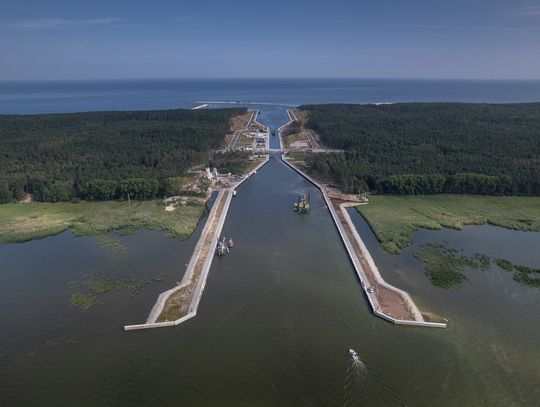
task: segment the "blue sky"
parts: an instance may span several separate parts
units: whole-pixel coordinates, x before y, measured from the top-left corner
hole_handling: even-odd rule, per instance
[[[448,0],[297,1],[217,1],[201,0],[109,1],[0,0],[0,80],[37,79],[170,78],[201,77],[330,77],[540,79],[540,1]]]

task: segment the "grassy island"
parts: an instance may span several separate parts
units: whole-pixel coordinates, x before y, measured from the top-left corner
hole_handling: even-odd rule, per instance
[[[481,254],[476,254],[472,256],[465,256],[456,249],[452,248],[448,248],[443,245],[429,244],[422,247],[420,251],[416,252],[414,256],[424,263],[426,272],[434,285],[444,288],[447,288],[458,285],[468,279],[463,272],[464,268],[469,268],[479,270],[485,270],[489,269],[490,263],[489,257]]]
[[[426,273],[430,278],[433,284],[442,288],[448,288],[459,285],[468,279],[463,272],[466,268],[474,270],[480,270],[485,271],[489,269],[492,262],[504,271],[509,272],[515,271],[513,275],[513,279],[522,284],[540,288],[540,269],[519,265],[513,265],[508,259],[493,259],[483,254],[476,253],[470,257],[463,254],[463,250],[459,250],[438,244],[428,244],[422,246],[419,251],[415,252],[413,255],[423,263]]]

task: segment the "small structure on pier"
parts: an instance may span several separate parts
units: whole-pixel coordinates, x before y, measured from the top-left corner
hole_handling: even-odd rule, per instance
[[[257,147],[263,146],[261,147],[263,147],[266,145],[267,133],[263,132],[259,132],[258,134],[257,132],[256,141]]]
[[[223,256],[229,252],[230,250],[234,245],[232,238],[227,239],[226,237],[223,237],[221,241],[218,241],[216,248],[216,255],[219,256]]]

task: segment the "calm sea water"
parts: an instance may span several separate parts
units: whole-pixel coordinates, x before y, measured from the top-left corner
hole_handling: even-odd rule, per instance
[[[433,101],[487,102],[499,103],[506,102],[540,102],[540,81],[469,81],[447,80],[385,80],[363,79],[265,79],[227,80],[221,79],[207,80],[196,80],[52,81],[0,82],[0,113],[33,113],[111,110],[134,110],[190,107],[201,101],[234,101],[294,105],[314,103],[376,103],[380,102]]]

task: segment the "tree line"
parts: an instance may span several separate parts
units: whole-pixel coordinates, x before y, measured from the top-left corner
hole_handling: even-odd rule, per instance
[[[55,202],[76,199],[104,200],[121,198],[144,199],[171,194],[178,186],[178,178],[193,165],[206,162],[213,157],[212,150],[219,148],[223,142],[224,135],[228,132],[231,118],[247,111],[243,109],[176,110],[99,112],[33,115],[0,115],[0,202],[8,202],[14,199],[20,199],[27,193],[33,194],[33,200]]]
[[[231,150],[224,152],[217,152],[213,154],[212,158],[209,162],[208,165],[211,169],[215,167],[223,174],[230,173],[240,173],[244,172],[247,168],[249,164],[248,160],[251,155],[251,153],[245,151],[237,150]]]
[[[454,193],[497,195],[540,195],[540,103],[514,104],[415,103],[388,105],[307,105],[299,108],[310,112],[306,126],[319,134],[323,144],[336,149],[343,149],[344,153],[307,156],[307,164],[310,170],[350,192],[369,190],[390,194],[421,194]]]

